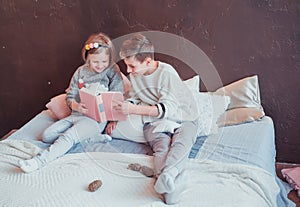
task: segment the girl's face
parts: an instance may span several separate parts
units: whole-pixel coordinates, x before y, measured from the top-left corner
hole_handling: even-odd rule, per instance
[[[102,71],[108,67],[109,63],[109,54],[106,53],[106,51],[104,51],[98,54],[90,54],[88,55],[89,67],[90,70],[93,70],[98,73],[102,72]]]

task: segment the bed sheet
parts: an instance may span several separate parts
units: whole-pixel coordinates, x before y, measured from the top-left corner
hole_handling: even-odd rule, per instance
[[[272,174],[281,190],[277,198],[277,206],[296,206],[287,198],[287,194],[290,192],[291,188],[288,184],[277,177],[275,166],[276,151],[275,144],[275,136],[273,120],[269,117],[265,115],[261,120],[240,125],[236,125],[220,128],[218,133],[209,136],[209,139],[202,138],[198,138],[194,146],[195,149],[201,148],[195,158],[201,160],[211,160],[226,163],[244,164],[252,166],[256,166],[267,171]]]
[[[273,173],[275,168],[274,164],[275,160],[276,151],[275,150],[273,120],[269,117],[265,117],[260,120],[246,124],[239,125],[235,125],[227,127],[220,128],[217,134],[210,135],[209,139],[198,139],[196,144],[201,146],[201,149],[195,158],[203,160],[206,159],[224,162],[247,164],[257,166],[266,170]]]
[[[264,117],[262,120],[245,124],[220,128],[219,133],[205,137],[198,137],[196,142],[190,152],[190,158],[196,158],[200,163],[211,162],[217,162],[221,163],[246,165],[250,167],[255,166],[268,172],[272,175],[280,190],[280,192],[277,197],[277,206],[295,206],[291,201],[287,199],[287,194],[291,189],[287,184],[283,182],[276,176],[275,169],[275,155],[276,155],[274,139],[274,128],[272,120],[270,117]],[[90,144],[87,142],[83,142],[73,147],[69,153],[92,152],[114,152],[131,153],[151,155],[152,152],[148,145],[138,143],[134,143],[124,140],[115,139],[109,143]],[[19,130],[7,138],[10,140],[22,140],[27,141],[41,148],[45,148],[49,145],[40,141],[42,131],[55,121],[47,109],[36,116],[26,124]]]

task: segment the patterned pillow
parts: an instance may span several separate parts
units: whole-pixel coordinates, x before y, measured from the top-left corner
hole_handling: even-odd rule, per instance
[[[200,116],[199,115],[198,121],[197,136],[207,136],[211,134],[214,134],[218,132],[218,128],[217,121],[221,115],[225,112],[230,102],[230,98],[228,96],[218,95],[208,92],[207,93],[203,92],[199,92],[196,97],[196,99]]]

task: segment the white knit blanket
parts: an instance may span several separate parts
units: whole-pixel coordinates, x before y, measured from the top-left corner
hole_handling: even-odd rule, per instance
[[[99,152],[87,153],[68,154],[61,158],[51,163],[46,167],[30,174],[22,173],[17,166],[18,159],[27,159],[39,152],[39,148],[27,142],[12,140],[0,141],[0,206],[5,207],[30,206],[35,207],[55,207],[59,206],[82,207],[120,207],[124,206],[139,207],[156,207],[169,206],[162,202],[160,195],[156,194],[153,188],[154,179],[146,177],[137,172],[126,169],[129,164],[135,162],[152,167],[152,157],[144,155]],[[189,160],[186,169],[177,179],[176,190],[172,196],[179,198],[178,204],[171,206],[186,207],[210,207],[214,206],[263,207],[276,207],[276,197],[279,191],[273,176],[267,172],[258,168],[239,164],[227,164],[209,161]],[[87,188],[88,184],[97,179],[102,180],[103,184],[101,188],[94,192],[89,192]]]

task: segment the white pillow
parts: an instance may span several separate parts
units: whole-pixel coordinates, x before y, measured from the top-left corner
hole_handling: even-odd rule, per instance
[[[193,93],[198,93],[200,89],[200,79],[199,75],[197,75],[193,77],[184,81],[183,81],[186,85],[192,92]]]
[[[150,124],[153,126],[155,126],[155,128],[153,130],[154,133],[161,132],[167,132],[174,133],[176,129],[180,127],[182,125],[177,123],[176,122],[164,119],[156,121]]]
[[[115,129],[113,130],[112,135],[113,138],[118,138],[132,141],[140,143],[145,143],[147,142],[144,137],[143,132],[143,127],[144,125],[142,121],[142,117],[141,115],[137,115],[131,114],[133,115],[128,115],[126,120],[124,121],[118,121]]]
[[[196,98],[197,103],[199,112],[198,126],[197,131],[197,136],[206,136],[208,135],[217,133],[218,129],[217,121],[221,115],[225,112],[230,102],[230,98],[227,96],[217,95],[213,93],[209,93],[199,92]]]

